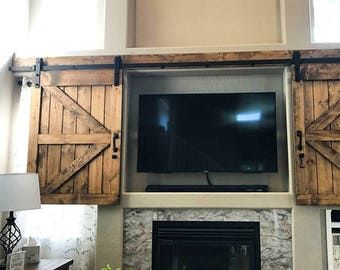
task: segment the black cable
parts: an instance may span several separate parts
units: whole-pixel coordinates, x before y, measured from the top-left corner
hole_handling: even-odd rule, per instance
[[[204,175],[205,174],[207,182],[208,182],[209,186],[213,186],[213,185],[210,180],[209,176],[209,172],[207,171],[203,171]]]

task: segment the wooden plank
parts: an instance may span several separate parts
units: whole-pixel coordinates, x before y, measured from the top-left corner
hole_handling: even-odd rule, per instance
[[[45,86],[54,86],[58,85],[65,86],[75,86],[98,85],[109,85],[113,84],[113,80],[114,76],[113,73],[113,69],[94,69],[90,70],[74,70],[52,71],[41,72],[41,84]]]
[[[61,148],[61,172],[65,169],[74,161],[75,157],[75,145],[64,144]],[[65,108],[64,107],[63,118],[63,128],[62,133],[65,134],[75,134],[76,130],[76,119],[75,115]],[[73,193],[73,179],[70,179],[70,180],[60,187],[60,193]],[[77,87],[65,87],[64,92],[70,97],[74,100],[77,100]]]
[[[316,81],[325,80],[338,80],[340,77],[340,64],[310,64],[308,65],[304,65],[302,69],[302,76],[303,80],[318,80]],[[336,56],[340,58],[340,55]]]
[[[237,60],[243,60],[280,59],[284,59],[291,58],[293,51],[287,50],[279,50],[275,51],[262,51],[240,52],[203,53],[155,54],[133,55],[122,55],[123,63],[138,63],[163,62],[170,62],[175,60],[178,61],[204,61],[211,60],[209,61],[228,60],[232,61]],[[60,57],[48,57],[44,58],[44,63],[50,65],[66,65],[89,64],[109,64],[114,62],[114,55],[106,55],[102,56],[82,56]],[[317,49],[315,50],[300,50],[301,54],[301,57],[305,58],[328,57],[340,57],[340,49]],[[36,58],[25,58],[15,57],[12,62],[12,65],[16,67],[30,66],[35,64]]]
[[[114,63],[114,55],[101,55],[97,56],[69,56],[63,57],[65,56],[59,57],[45,57],[43,58],[45,66],[46,65],[67,65],[88,64],[110,64]],[[14,57],[12,61],[12,65],[18,67],[28,66],[35,65],[36,61],[36,58],[26,58]]]
[[[118,157],[116,159],[112,159],[113,151],[112,152],[113,146],[112,144],[109,150],[108,148],[104,153],[103,162],[103,192],[107,194],[114,194],[119,195],[120,187],[120,165],[121,147],[120,143],[121,139],[120,138],[116,140],[116,146],[119,152],[114,154]],[[121,135],[121,122],[122,90],[122,86],[115,87],[111,86],[106,86],[105,107],[105,125],[113,131]]]
[[[40,88],[32,88],[31,99],[30,125],[29,143],[28,146],[28,157],[27,172],[31,172],[33,173],[37,172],[38,149],[38,142],[37,144],[38,138],[39,128],[40,112],[41,90]]]
[[[114,205],[119,204],[119,197],[115,195],[101,194],[42,194],[41,197],[41,202],[44,204],[83,204],[104,205]]]
[[[194,53],[170,54],[136,55],[123,55],[122,58],[123,63],[127,64],[132,63],[157,63],[190,62],[220,61],[256,60],[283,59],[291,59],[293,51],[251,51],[249,52],[232,52],[210,53]]]
[[[88,175],[89,166],[85,165],[74,177],[74,194],[83,194],[88,192],[88,188],[89,174]],[[78,86],[78,104],[84,108],[89,113],[91,109],[91,86]],[[84,123],[77,118],[77,132],[78,136],[82,136],[84,134],[89,134],[90,130]],[[78,158],[86,153],[90,146],[81,145],[77,145],[75,154],[76,158]],[[92,136],[96,134],[92,134]]]
[[[323,142],[309,141],[311,142],[307,142],[322,155],[328,160],[338,167],[339,169],[340,167],[340,153],[339,153]],[[321,181],[325,181],[327,180],[323,178],[319,180]],[[330,177],[332,176],[331,174]]]
[[[337,82],[333,81],[334,82],[329,82],[329,102],[330,106],[332,106],[340,101],[340,83],[338,80]],[[334,189],[334,193],[336,194],[340,194],[340,169],[336,166],[332,166],[333,183]],[[340,120],[338,117],[331,125],[331,131],[334,132],[338,133],[337,140],[332,140],[335,141],[340,141]],[[332,144],[332,148],[338,153],[340,153],[340,143],[338,142],[333,142]]]
[[[110,190],[111,194],[120,194],[120,190],[121,162],[121,134],[122,112],[122,99],[123,85],[119,85],[121,86],[114,87],[113,98],[113,109],[114,107],[113,116],[113,130],[119,133],[120,138],[116,141],[118,149],[117,155],[117,159],[113,159],[112,169],[114,173],[114,174],[112,178]]]
[[[47,172],[47,183],[45,187],[49,185],[53,179],[59,175],[61,167],[60,168],[61,162],[61,146],[57,145],[49,145],[48,148]],[[51,95],[50,107],[49,134],[62,134],[63,114],[63,107],[61,103]]]
[[[40,127],[40,133],[42,133],[38,135],[38,144],[39,142],[39,136],[48,134],[49,130],[50,107],[50,100],[51,98],[49,93],[43,89],[42,88],[41,105]],[[48,152],[48,146],[46,145],[39,145],[39,152],[38,173],[39,175],[40,187],[44,187],[46,185],[47,181],[47,170],[48,164],[47,166]]]
[[[38,139],[38,144],[92,144],[101,143],[110,144],[111,142],[111,134],[107,133],[101,133],[97,134],[39,134]]]
[[[318,153],[319,150],[314,147],[316,143],[314,142],[308,142],[312,147],[317,150],[316,154],[316,158],[318,178],[318,192],[322,194],[323,193],[332,193],[333,191],[332,171],[331,164],[328,159],[324,157],[321,153]],[[313,83],[314,105],[314,116],[316,120],[320,116],[329,109],[328,85],[327,82],[315,81]]]
[[[311,50],[301,50],[301,57],[306,58],[313,58],[330,57],[339,57],[340,55],[340,50],[338,49],[315,49]]]
[[[101,123],[85,110],[70,97],[65,93],[62,91],[57,87],[46,87],[45,89],[49,91],[52,96],[59,100],[59,102],[63,104],[63,106],[67,109],[85,124],[94,132],[99,133],[110,133],[110,131],[104,127]],[[102,108],[99,109],[103,109],[103,106]]]
[[[334,205],[340,205],[340,194],[305,194],[303,195],[297,195],[296,202],[300,205],[323,205],[327,206]]]
[[[339,117],[340,113],[340,101],[337,101],[336,103],[332,105],[329,109],[325,111],[313,122],[306,128],[309,130],[317,130],[324,129],[332,123],[335,119]]]
[[[89,149],[83,156],[79,157],[72,162],[69,167],[66,168],[57,175],[52,178],[49,182],[42,190],[43,193],[47,194],[52,193],[67,181],[85,165],[92,160],[99,154],[107,147],[110,145],[106,144],[96,144],[89,148]]]
[[[317,193],[317,176],[316,155],[315,150],[307,144],[305,146],[305,167],[306,165],[305,172],[305,176],[306,178],[304,184],[308,185],[308,189],[307,193]],[[304,105],[305,125],[307,126],[316,119],[314,117],[313,86],[313,82],[304,82]],[[306,133],[306,135],[306,141],[308,138]]]
[[[102,193],[103,161],[103,157],[104,156],[100,155],[89,164],[89,193]],[[104,123],[105,99],[105,86],[92,86],[91,110],[91,114],[96,120],[102,124]],[[92,129],[91,132],[95,132]]]
[[[113,176],[115,172],[113,170],[113,164],[114,160],[112,158],[112,150],[113,146],[111,142],[111,146],[104,151],[103,158],[103,193],[106,194],[111,194],[111,184],[113,180]],[[105,105],[104,124],[107,128],[114,132],[113,126],[114,118],[113,113],[114,107],[113,100],[114,90],[112,86],[106,86],[105,91]],[[111,134],[111,138],[112,140],[112,136]]]
[[[266,51],[236,52],[208,53],[194,53],[162,54],[125,55],[122,55],[123,63],[151,63],[181,61],[179,62],[198,61],[239,60],[243,60],[278,59],[282,59],[291,58],[293,52],[285,50],[278,51]],[[68,65],[91,64],[109,64],[114,63],[114,55],[108,55],[104,56],[83,56],[61,57],[48,57],[44,58],[44,64],[53,65]],[[17,67],[28,66],[34,65],[36,60],[35,58],[14,58],[12,64]],[[309,56],[312,53],[308,53]]]
[[[293,81],[292,84],[293,97],[294,107],[294,113],[295,133],[299,130],[304,132],[305,128],[305,120],[304,110],[305,106],[304,101],[304,87],[303,82],[297,82]],[[300,167],[300,162],[299,155],[300,151],[297,148],[299,142],[296,134],[294,134],[295,142],[294,152],[295,162],[296,189],[297,194],[304,194],[308,193],[309,189],[309,184],[306,178],[305,173],[305,169]],[[302,144],[304,150],[305,148],[305,143],[303,139]]]
[[[324,130],[316,130],[312,131],[308,131],[306,134],[306,140],[309,141],[340,141],[340,130],[330,130],[332,131]]]

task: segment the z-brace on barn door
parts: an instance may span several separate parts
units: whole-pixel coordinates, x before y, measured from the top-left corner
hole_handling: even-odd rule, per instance
[[[295,132],[295,174],[297,199],[297,203],[303,205],[340,205],[340,121],[339,117],[340,113],[340,65],[309,65],[302,69],[303,81],[299,82],[293,82],[294,110]]]
[[[120,178],[120,154],[122,91],[122,85],[113,86],[113,70],[73,70],[71,71],[53,71],[41,73],[41,88],[32,88],[32,99],[28,167],[28,172],[39,172],[42,203],[61,204],[114,204],[119,202]]]

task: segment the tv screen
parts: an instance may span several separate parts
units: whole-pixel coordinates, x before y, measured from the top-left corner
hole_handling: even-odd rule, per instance
[[[276,106],[275,92],[255,92],[253,93],[192,94],[171,94],[139,95],[138,150],[137,172],[161,173],[180,172],[243,172],[248,173],[277,172]]]

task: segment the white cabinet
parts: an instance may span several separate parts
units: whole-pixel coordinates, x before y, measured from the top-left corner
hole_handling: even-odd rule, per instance
[[[340,270],[340,210],[326,210],[326,218],[327,248],[328,266],[328,270]]]

